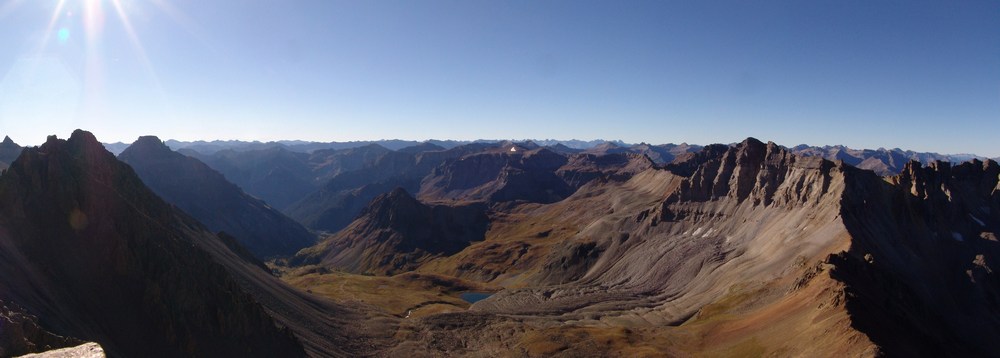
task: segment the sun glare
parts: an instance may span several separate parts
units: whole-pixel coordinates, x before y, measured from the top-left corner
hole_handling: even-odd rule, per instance
[[[141,4],[128,0],[54,0],[46,5],[52,9],[46,23],[42,24],[44,28],[31,58],[40,58],[52,53],[54,45],[66,52],[79,50],[83,60],[82,84],[89,97],[85,102],[99,103],[105,77],[109,71],[115,71],[110,65],[121,58],[109,55],[111,47],[124,40],[131,49],[136,61],[142,68],[155,89],[160,93],[161,100],[165,99],[157,74],[130,16],[137,13]],[[6,16],[18,8],[29,6],[44,6],[46,2],[18,0],[0,0],[0,17]],[[148,4],[160,9],[164,7],[160,1],[153,1]],[[164,14],[172,18],[179,12],[175,10]]]

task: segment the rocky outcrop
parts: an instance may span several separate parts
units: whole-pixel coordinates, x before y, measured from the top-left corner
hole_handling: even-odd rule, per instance
[[[568,162],[554,172],[574,190],[595,179],[604,178],[615,180],[625,180],[638,173],[651,168],[655,165],[651,159],[644,155],[627,153],[621,154],[596,155],[592,154],[579,154],[568,156]]]
[[[105,358],[106,356],[102,347],[96,343],[90,342],[78,346],[47,351],[41,353],[25,355],[19,358]]]
[[[140,138],[117,157],[132,167],[147,186],[164,199],[180,208],[215,232],[223,231],[232,236],[259,258],[268,258],[293,254],[301,249],[315,244],[316,237],[301,225],[263,202],[245,193],[237,186],[229,182],[220,174],[196,159],[174,152],[156,137],[149,136]]]
[[[815,157],[805,157],[795,156],[783,148],[771,142],[765,144],[751,137],[739,145],[727,150],[719,157],[703,157],[690,159],[698,165],[677,192],[668,198],[667,202],[704,201],[728,198],[734,199],[738,202],[749,199],[755,204],[768,205],[777,200],[782,206],[816,199],[829,191],[829,171],[834,167],[834,163]],[[784,185],[788,176],[795,176],[797,181],[794,185]],[[705,153],[709,155],[718,154],[719,147],[712,147]],[[687,174],[685,170],[681,170],[678,174]],[[779,193],[778,187],[784,189]]]
[[[0,356],[7,357],[25,355],[30,353],[41,352],[76,345],[84,342],[74,338],[59,336],[39,326],[38,318],[29,314],[21,307],[11,302],[0,301]]]
[[[316,246],[302,251],[291,262],[298,265],[319,264],[358,273],[393,274],[412,270],[428,260],[457,253],[475,241],[482,241],[489,224],[485,206],[481,204],[455,206],[439,205],[425,205],[400,188],[375,198],[355,221],[345,229]]]

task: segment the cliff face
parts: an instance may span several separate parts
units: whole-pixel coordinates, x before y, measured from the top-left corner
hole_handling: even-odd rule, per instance
[[[645,324],[681,324],[716,344],[752,337],[768,351],[810,355],[833,353],[829,350],[795,342],[824,342],[840,354],[941,355],[986,355],[996,350],[1000,295],[992,257],[997,256],[998,166],[993,162],[972,162],[956,166],[940,163],[925,167],[912,163],[898,176],[884,179],[871,172],[818,158],[797,156],[774,144],[749,139],[735,146],[708,146],[699,153],[683,156],[664,169],[649,169],[624,181],[593,181],[562,202],[522,209],[517,220],[495,220],[483,243],[477,243],[445,261],[424,265],[423,270],[502,282],[513,280],[531,288],[506,290],[472,306],[476,310],[514,314],[557,315],[567,320],[594,318]],[[485,247],[519,248],[515,260]],[[785,331],[768,327],[799,327]]]
[[[988,355],[1000,348],[993,337],[1000,335],[1000,288],[995,261],[1000,253],[997,234],[1000,229],[1000,200],[995,189],[1000,169],[996,162],[975,160],[954,166],[943,162],[935,162],[925,167],[916,162],[908,163],[899,175],[880,180],[866,172],[854,173],[865,180],[853,181],[844,192],[842,210],[845,224],[853,237],[850,251],[833,258],[837,265],[837,277],[848,284],[854,299],[848,301],[848,307],[856,319],[857,326],[885,346],[886,351],[909,355]]]
[[[0,301],[0,355],[5,357],[20,356],[35,352],[39,352],[74,346],[84,342],[76,338],[59,336],[39,326],[38,318],[26,312],[16,304]]]
[[[669,200],[673,202],[718,200],[727,198],[740,202],[748,199],[755,205],[768,205],[776,201],[778,205],[790,205],[817,200],[829,191],[830,181],[830,171],[834,168],[834,163],[815,157],[798,157],[773,143],[764,144],[752,138],[722,153],[721,157],[703,157],[694,161],[699,161],[688,179]],[[712,147],[706,154],[717,154],[720,148]]]
[[[567,162],[556,170],[556,175],[563,179],[575,191],[590,181],[600,178],[607,178],[613,180],[625,180],[638,173],[654,167],[653,161],[645,155],[625,153],[627,154],[609,154],[605,155],[585,154],[569,155]]]
[[[119,162],[89,133],[77,130],[68,141],[51,137],[42,147],[27,149],[0,179],[0,297],[3,301],[15,302],[37,318],[40,326],[56,334],[100,343],[113,356],[195,356],[246,355],[252,356],[305,355],[302,346],[288,330],[279,327],[250,294],[246,293],[231,273],[236,268],[223,266],[202,247],[224,245],[197,222],[178,212],[147,189],[129,167]]]
[[[658,304],[669,307],[668,322],[690,315],[719,295],[731,284],[752,280],[769,281],[778,276],[800,257],[810,258],[846,245],[838,220],[839,196],[845,177],[832,163],[819,159],[795,157],[778,146],[750,139],[724,151],[711,147],[691,158],[699,163],[689,171],[650,170],[648,174],[634,176],[625,183],[611,182],[587,186],[552,210],[590,210],[599,214],[586,215],[577,234],[549,249],[550,255],[539,263],[543,268],[535,277],[535,282],[545,285],[573,284],[581,287],[558,299],[551,297],[538,304],[518,306],[523,309],[564,311],[567,307],[579,307],[598,302],[607,307],[627,307],[636,303],[634,297],[643,297],[644,305],[671,298]],[[705,281],[724,282],[718,285],[706,285]]]
[[[263,258],[293,254],[303,248],[313,245],[316,240],[315,236],[298,223],[259,200],[247,194],[235,185],[229,182],[221,175],[196,159],[174,152],[156,137],[141,137],[120,155],[119,159],[132,166],[145,184],[165,200],[177,206],[215,232],[227,232],[258,257]]]

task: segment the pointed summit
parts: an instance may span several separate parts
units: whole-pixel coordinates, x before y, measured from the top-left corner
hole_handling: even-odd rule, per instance
[[[91,132],[80,129],[76,129],[70,136],[69,141],[82,141],[87,144],[95,143],[100,144],[100,142],[96,138]]]
[[[118,159],[130,165],[146,185],[164,199],[194,217],[214,232],[222,231],[231,235],[259,258],[269,258],[274,256],[289,255],[315,243],[315,236],[298,223],[256,198],[249,195],[222,175],[197,159],[173,151],[156,136],[142,136],[119,155]]]
[[[113,356],[258,356],[305,356],[301,344],[278,325],[250,293],[260,289],[243,288],[248,277],[270,277],[249,268],[213,234],[146,188],[130,167],[116,160],[89,132],[77,131],[66,141],[53,136],[40,148],[27,148],[0,180],[0,220],[4,233],[0,238],[0,262],[8,263],[0,268],[0,299],[29,308],[37,317],[45,317],[43,327],[63,336],[98,342]]]
[[[139,144],[143,145],[156,146],[161,146],[166,147],[166,144],[157,137],[158,136],[151,135],[147,136],[141,136],[132,144],[134,145]]]
[[[172,151],[165,143],[155,136],[141,136],[127,148],[123,153],[127,151],[132,152],[137,152],[146,153],[143,155],[152,155],[156,154],[163,155],[168,155],[165,153],[172,152]]]
[[[22,147],[21,147],[11,140],[9,136],[5,136],[3,141],[0,145],[0,169],[5,168],[11,163],[19,156],[22,151]]]

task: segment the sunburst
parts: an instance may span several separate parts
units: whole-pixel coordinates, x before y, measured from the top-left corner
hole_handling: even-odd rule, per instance
[[[83,58],[85,63],[83,71],[84,84],[90,97],[99,94],[106,68],[116,59],[105,58],[102,48],[108,29],[117,29],[126,38],[136,59],[163,100],[165,96],[156,71],[130,15],[141,14],[142,7],[150,5],[192,34],[190,22],[184,14],[167,0],[58,0],[47,3],[31,0],[0,0],[0,21],[18,8],[29,6],[51,6],[52,11],[48,18],[35,49],[32,57],[37,58],[54,46],[78,43],[81,47],[70,47],[84,49]]]

